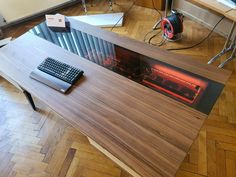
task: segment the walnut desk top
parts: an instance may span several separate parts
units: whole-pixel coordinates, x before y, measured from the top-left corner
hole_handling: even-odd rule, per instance
[[[46,104],[67,121],[84,134],[93,140],[141,176],[150,177],[173,177],[187,154],[191,145],[197,136],[204,121],[207,117],[207,113],[202,112],[184,103],[127,78],[86,59],[95,54],[94,49],[84,58],[60,47],[31,33],[26,33],[8,45],[0,49],[0,71],[23,88]],[[123,49],[136,52],[136,54],[142,55],[167,64],[178,68],[182,71],[190,72],[196,77],[198,76],[219,85],[224,85],[230,75],[228,71],[195,61],[185,56],[177,55],[119,35],[70,19],[71,24],[71,28],[82,30],[82,35],[87,34],[92,35],[93,39],[101,38],[97,42],[105,41],[106,45],[113,47],[113,53]],[[29,77],[30,72],[35,68],[48,56],[52,57],[84,70],[84,76],[72,89],[69,94],[62,94],[34,80]],[[42,25],[32,30],[39,35]],[[74,35],[78,32],[71,36],[67,33],[62,34],[77,41]],[[51,35],[51,41],[56,36]],[[123,56],[128,56],[125,51]],[[43,29],[44,35],[47,33]]]

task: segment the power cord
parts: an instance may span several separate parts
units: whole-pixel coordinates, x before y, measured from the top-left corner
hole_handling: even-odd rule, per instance
[[[157,11],[160,16],[160,19],[162,19],[162,13],[157,9],[155,5],[154,0],[152,0],[152,4],[154,9]]]
[[[147,39],[146,39],[148,35],[161,28],[157,28],[156,30],[152,30],[146,33],[144,37],[143,42],[146,42]],[[150,39],[150,38],[149,37],[149,39]]]
[[[149,38],[148,43],[151,44],[152,39],[159,35],[162,31],[161,28],[156,29],[159,30],[158,32],[151,37]]]
[[[175,50],[185,50],[193,48],[201,44],[209,38],[214,31],[215,29],[218,25],[225,17],[223,16],[215,25],[212,30],[211,30],[207,36],[197,43],[191,46],[179,48],[170,48],[165,50],[168,50],[170,51]]]
[[[113,30],[117,25],[120,21],[122,18],[123,20],[125,13],[127,15],[131,10],[135,4],[137,0],[136,0],[134,1],[133,2],[131,6],[130,6],[128,10],[124,13],[124,16],[123,14],[121,18],[120,16],[120,18],[117,22],[111,29],[110,31],[114,31]]]
[[[152,4],[153,8],[157,11],[160,17],[161,20],[163,16],[162,15],[161,11],[157,9],[154,3],[154,0],[152,0]],[[148,35],[157,30],[161,28],[156,28],[158,29],[153,29],[145,34],[143,41],[146,42],[146,39]],[[159,34],[160,33],[156,34],[155,33],[154,37],[152,35],[151,39],[152,38],[156,37],[155,36]],[[150,43],[149,41],[148,43]],[[150,39],[149,40],[150,42]]]
[[[156,43],[152,43],[150,42],[151,45],[160,47],[164,45],[166,42],[167,41],[165,37],[164,39],[162,36],[162,40],[160,42]]]

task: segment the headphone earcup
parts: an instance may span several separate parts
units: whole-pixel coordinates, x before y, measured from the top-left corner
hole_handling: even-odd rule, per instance
[[[170,39],[171,39],[177,34],[182,33],[183,29],[183,23],[181,19],[179,14],[173,13],[171,15],[167,17],[162,19],[161,26],[162,29],[165,35],[166,36]]]
[[[171,19],[170,21],[171,21],[173,26],[174,32],[175,35],[182,32],[182,22],[179,17],[178,15],[174,14],[171,16],[170,15]]]
[[[164,33],[164,35],[171,39],[172,38],[174,37],[174,30],[172,25],[168,17],[164,18],[163,18],[161,22],[161,28]]]
[[[176,16],[175,20],[178,28],[176,29],[178,29],[177,32],[177,33],[181,33],[183,30],[183,25],[181,20],[179,16],[178,15],[174,15]]]

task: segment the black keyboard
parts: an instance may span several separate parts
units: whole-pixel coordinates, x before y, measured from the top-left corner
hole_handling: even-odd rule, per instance
[[[74,84],[83,74],[83,71],[79,69],[64,63],[56,60],[52,58],[48,57],[37,67],[40,71],[44,72],[50,75],[66,82],[70,84]]]

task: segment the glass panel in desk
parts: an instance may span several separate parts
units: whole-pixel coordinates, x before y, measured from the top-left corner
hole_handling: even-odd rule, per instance
[[[223,89],[223,85],[214,81],[202,77],[181,69],[143,55],[116,45],[102,39],[75,29],[71,28],[69,32],[52,32],[46,25],[46,23],[42,23],[30,30],[30,32],[55,44],[90,61],[95,63],[132,80],[181,102],[208,115],[217,99]]]

